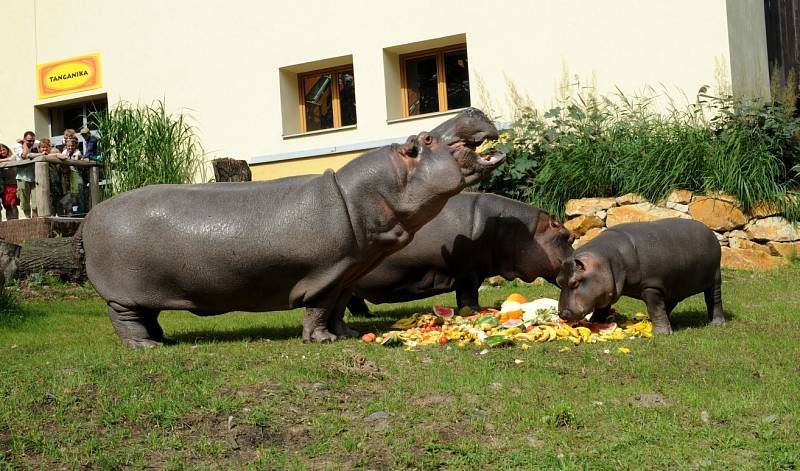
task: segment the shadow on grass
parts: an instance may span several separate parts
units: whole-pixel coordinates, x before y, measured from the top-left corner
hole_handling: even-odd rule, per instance
[[[302,327],[298,325],[298,327],[258,327],[236,330],[219,330],[215,329],[201,330],[177,333],[165,333],[175,338],[180,343],[205,343],[228,342],[235,342],[245,340],[259,340],[263,339],[278,340],[284,340],[296,338],[301,338],[302,331]]]
[[[0,324],[5,328],[18,328],[25,324],[29,321],[43,317],[42,311],[33,310],[27,309],[22,307],[16,295],[0,289]]]
[[[297,327],[256,327],[234,330],[207,329],[174,333],[166,332],[180,343],[199,343],[236,342],[246,340],[259,340],[263,339],[280,340],[302,339],[302,326],[299,321]],[[379,313],[380,317],[368,318],[347,316],[346,320],[348,326],[362,333],[369,332],[388,331],[396,319],[408,316],[420,310],[404,309],[392,314],[390,319],[386,319],[387,314],[383,312]]]
[[[707,312],[705,309],[701,310],[696,309],[683,311],[675,310],[670,316],[670,320],[673,330],[681,330],[689,328],[696,328],[710,326]],[[724,309],[724,313],[726,321],[731,321],[736,319],[736,316],[731,312]]]

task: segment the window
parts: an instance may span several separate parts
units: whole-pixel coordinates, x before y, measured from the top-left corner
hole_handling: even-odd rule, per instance
[[[305,132],[356,125],[356,114],[355,91],[353,68],[350,64],[349,66],[332,69],[315,71],[299,75],[301,132]]]
[[[468,63],[466,46],[462,45],[410,54],[400,56],[403,103],[404,117],[456,109],[470,106]]]

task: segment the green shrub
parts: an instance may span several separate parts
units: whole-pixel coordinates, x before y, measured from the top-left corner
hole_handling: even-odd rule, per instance
[[[542,114],[527,105],[520,106],[509,129],[502,136],[498,145],[508,153],[507,163],[482,184],[480,188],[532,203],[563,217],[564,204],[568,199],[595,196],[616,196],[631,192],[639,194],[651,201],[656,201],[678,187],[700,193],[722,191],[737,197],[746,210],[761,201],[775,204],[792,220],[800,220],[800,208],[796,198],[800,168],[800,121],[794,115],[793,106],[776,101],[767,104],[739,101],[730,96],[722,97],[698,96],[698,101],[680,110],[675,107],[665,113],[654,111],[651,105],[655,96],[628,97],[620,92],[614,97],[599,97],[586,93],[564,98],[559,105]],[[793,95],[784,98],[793,103]]]
[[[134,105],[121,102],[112,109],[91,114],[90,119],[97,128],[105,166],[106,178],[112,184],[105,187],[109,196],[148,185],[165,183],[178,184],[204,180],[204,155],[193,128],[181,114],[174,116],[167,113],[163,102],[158,101],[152,106]]]

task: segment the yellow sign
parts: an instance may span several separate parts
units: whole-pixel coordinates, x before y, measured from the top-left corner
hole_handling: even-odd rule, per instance
[[[100,54],[95,53],[54,62],[37,65],[37,84],[38,98],[40,99],[63,95],[102,87],[100,68]]]

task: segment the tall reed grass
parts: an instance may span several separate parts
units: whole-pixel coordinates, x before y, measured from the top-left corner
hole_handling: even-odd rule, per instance
[[[112,184],[105,187],[108,196],[153,184],[179,184],[205,180],[204,152],[196,136],[194,127],[188,123],[183,114],[172,115],[168,113],[162,100],[150,105],[137,105],[121,102],[112,109],[91,114],[90,118],[98,132],[105,168],[105,176]]]
[[[800,220],[800,180],[800,122],[794,112],[794,94],[784,97],[786,104],[776,100],[769,103],[739,101],[732,97],[698,96],[697,101],[680,109],[674,106],[667,112],[654,111],[651,96],[628,97],[619,92],[609,98],[584,92],[567,98],[557,106],[542,114],[530,106],[520,106],[511,127],[502,137],[499,146],[508,153],[508,162],[481,185],[481,189],[523,200],[563,216],[564,204],[568,199],[595,196],[616,196],[632,192],[656,202],[678,188],[704,193],[721,191],[735,196],[746,210],[763,201],[775,205],[791,220]]]

